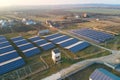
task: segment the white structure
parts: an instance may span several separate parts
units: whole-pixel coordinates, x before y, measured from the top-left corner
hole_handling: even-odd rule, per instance
[[[22,20],[23,24],[24,23],[27,21],[24,17]]]
[[[76,15],[75,18],[78,19],[81,17],[78,15]]]
[[[29,21],[26,21],[26,25],[35,25],[37,23],[31,20],[27,20]]]
[[[38,36],[39,34],[41,36],[42,34],[42,36],[50,33],[51,32],[47,29],[45,30],[41,30],[38,32]]]
[[[59,63],[61,59],[61,54],[58,48],[54,49],[52,51],[52,58],[54,62],[55,63]]]

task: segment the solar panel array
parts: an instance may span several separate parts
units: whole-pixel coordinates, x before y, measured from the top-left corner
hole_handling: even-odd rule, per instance
[[[40,47],[44,50],[48,50],[54,48],[56,46],[52,43],[47,41],[48,40],[42,39],[38,36],[34,36],[34,37],[29,38],[30,41],[34,43]]]
[[[100,69],[97,69],[91,74],[89,78],[92,80],[120,80],[120,78],[113,74],[102,68],[98,68]]]
[[[88,39],[92,40],[98,43],[105,42],[105,41],[110,39],[113,38],[113,35],[106,33],[98,31],[92,30],[93,29],[82,28],[84,29],[72,30],[71,32],[79,36],[81,36]]]
[[[62,47],[69,50],[74,53],[78,52],[78,51],[82,50],[90,45],[89,44],[89,43],[83,41],[77,40],[79,39],[69,37],[69,36],[58,33],[56,33],[51,35],[45,36],[44,36],[46,39],[54,43],[55,44],[57,44]]]
[[[13,38],[10,39],[14,42],[14,45],[15,43],[17,47],[23,52],[26,57],[30,57],[36,54],[39,54],[41,52],[37,47],[33,47],[35,46],[31,43],[27,41],[27,40],[20,36]]]
[[[4,36],[0,36],[0,75],[1,75],[10,71],[18,68],[23,66],[25,63],[23,59],[22,60],[22,56],[21,58],[16,51],[16,49],[15,51],[12,45],[11,46],[8,40],[7,42],[7,40]]]

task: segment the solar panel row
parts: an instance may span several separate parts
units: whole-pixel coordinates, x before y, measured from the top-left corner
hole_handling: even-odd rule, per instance
[[[25,64],[24,60],[20,57],[16,57],[18,58],[14,58],[8,61],[2,62],[0,65],[0,75],[1,75],[8,72],[12,70],[14,70],[18,68],[23,66]]]
[[[12,45],[8,45],[8,46],[1,47],[0,50],[0,54],[7,52],[14,50],[14,49]]]
[[[98,68],[100,69],[96,69],[90,76],[90,79],[93,80],[120,80],[120,78],[117,76],[113,74],[102,68]]]
[[[55,38],[62,35],[63,34],[56,33],[51,35],[46,36],[46,39],[50,39],[49,40],[53,38]]]
[[[69,37],[69,36],[58,33],[54,34],[46,36],[45,37],[46,39],[54,43],[55,44],[57,44],[62,47],[69,50],[74,53],[75,53],[89,46],[90,45],[86,42],[83,42],[82,40],[82,43],[81,43],[80,44],[78,39]],[[71,48],[66,48],[70,46],[71,46]],[[79,43],[79,44],[78,45],[78,43]],[[75,46],[75,44],[76,44],[76,45]],[[81,41],[80,41],[80,42],[81,42]]]
[[[32,56],[36,54],[39,54],[41,52],[36,46],[35,48],[33,44],[29,42],[25,39],[23,37],[19,36],[20,37],[11,38],[11,39],[16,45],[24,54],[27,58],[28,57]],[[35,50],[36,50],[36,51],[35,52]]]
[[[12,45],[10,45],[10,44],[4,36],[0,36],[0,75],[1,75],[10,71],[18,68],[24,65],[25,64],[24,60],[20,57],[16,51],[16,49],[15,51]]]
[[[7,41],[3,42],[1,42],[0,45],[0,47],[2,47],[10,45],[11,44]]]
[[[113,38],[113,36],[107,33],[102,32],[93,30],[91,29],[81,29],[77,30],[72,30],[71,32],[79,36],[81,36],[87,38],[96,42],[99,43],[103,42],[112,38]]]
[[[18,37],[11,38],[12,41],[14,42],[20,40],[24,39],[23,38],[22,36],[18,36]]]
[[[38,36],[34,36],[36,37],[32,37],[28,39],[40,47],[44,50],[48,50],[54,48],[56,46],[52,43],[47,41],[48,40],[42,39]]]

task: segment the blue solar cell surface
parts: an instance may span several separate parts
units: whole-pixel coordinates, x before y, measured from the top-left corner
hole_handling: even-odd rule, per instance
[[[19,60],[14,61],[10,63],[0,66],[0,75],[1,75],[10,71],[18,68],[23,66],[25,63],[23,59],[19,59]]]
[[[23,53],[26,57],[29,57],[34,55],[40,53],[41,51],[37,47],[36,52],[34,50],[31,50],[26,52],[24,52],[24,50],[27,50],[30,49],[34,47],[34,45],[30,43],[27,40],[23,39],[23,37],[20,36],[20,37],[17,37],[17,38],[12,38],[13,41],[20,50],[23,51]],[[39,37],[31,38],[31,40],[34,40],[39,38],[40,39]],[[39,50],[39,52],[37,53],[37,51]],[[38,50],[37,49],[38,49]]]
[[[16,51],[8,54],[6,54],[1,56],[0,54],[0,63],[11,59],[15,58],[19,56],[17,52]],[[3,54],[4,54],[4,53],[3,52]]]
[[[66,36],[59,38],[51,41],[54,43],[58,43],[59,42],[67,39],[71,37],[68,36]]]
[[[21,36],[13,38],[10,39],[14,42],[15,41],[22,40],[24,38]]]
[[[0,39],[2,38],[6,38],[4,36],[0,35]]]
[[[2,47],[10,45],[10,43],[8,42],[4,43],[2,43],[1,42],[0,47]]]
[[[47,50],[51,49],[55,47],[55,45],[51,43],[52,44],[50,44],[43,46],[42,45],[43,50]]]
[[[34,42],[39,46],[43,44],[47,43],[47,40],[41,40],[43,41]]]
[[[120,77],[117,76],[113,74],[102,68],[98,68],[100,69],[96,69],[90,76],[91,79],[94,80],[120,80]]]
[[[30,39],[28,40],[31,40],[33,42],[34,41],[42,39],[38,36]]]
[[[28,43],[28,41],[26,40],[21,40],[23,41],[15,42],[14,42],[16,45],[20,45]]]
[[[74,38],[74,39],[68,41],[60,44],[61,47],[65,47],[73,44],[79,41],[79,40]]]
[[[69,49],[71,52],[75,53],[79,51],[84,49],[89,46],[89,43],[85,42],[82,43],[77,45]]]
[[[78,30],[72,30],[72,34],[73,33],[80,36],[87,38],[96,42],[100,43],[112,38],[114,37],[110,34],[98,31],[97,31],[90,29],[80,29]]]
[[[15,51],[12,45],[10,47],[10,44],[4,36],[3,35],[2,39],[0,35],[0,64],[2,64],[2,63],[10,60],[15,58],[19,57],[18,53]],[[25,64],[25,63],[22,59],[20,60],[19,60],[7,63],[1,66],[0,67],[0,75],[1,75],[10,71],[18,68]]]
[[[38,38],[33,40],[29,39],[30,40],[34,43],[40,47],[44,50],[48,50],[56,46],[52,43],[45,45],[44,44],[48,43],[48,41],[44,39]],[[45,46],[40,46],[43,45]],[[33,39],[33,38],[32,37],[32,39]],[[41,41],[38,41],[39,40]]]
[[[28,52],[24,52],[24,53],[26,57],[30,57],[37,54],[41,53],[41,51],[37,48],[35,48],[35,49],[27,51]]]
[[[0,39],[0,43],[3,42],[7,41],[6,38],[2,38],[4,39]]]
[[[29,45],[20,46],[19,49],[23,51],[24,50],[31,48],[35,47],[34,46],[33,44],[27,44]]]
[[[50,40],[50,39],[60,36],[62,36],[62,34],[58,34],[60,33],[56,34],[46,37],[46,39]]]
[[[7,52],[14,50],[15,49],[11,46],[4,48],[0,48],[0,54]]]

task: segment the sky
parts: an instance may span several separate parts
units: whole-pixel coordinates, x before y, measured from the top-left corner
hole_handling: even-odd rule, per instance
[[[0,7],[13,6],[20,5],[18,6],[22,5],[26,6],[25,5],[27,6],[28,5],[51,5],[64,4],[87,4],[92,3],[96,3],[100,4],[98,3],[109,4],[120,4],[120,0],[0,0]]]

